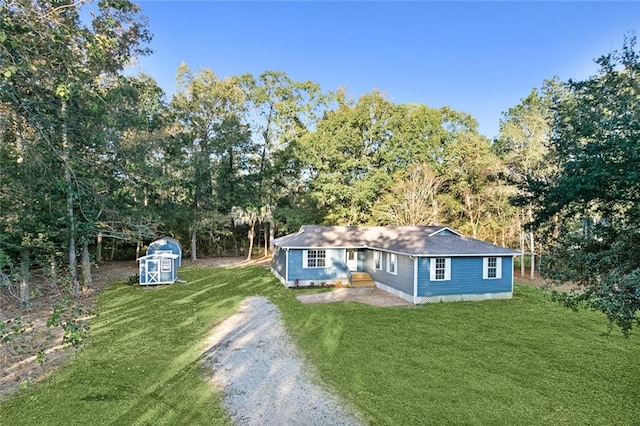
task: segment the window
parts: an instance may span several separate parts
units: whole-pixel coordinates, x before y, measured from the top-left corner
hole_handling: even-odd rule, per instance
[[[382,253],[378,251],[374,251],[373,253],[374,265],[375,270],[377,270],[381,271],[382,269],[382,262],[381,257],[382,259]]]
[[[435,268],[435,279],[438,280],[444,280],[445,278],[446,262],[444,258],[438,258],[434,260],[436,261]]]
[[[484,257],[483,260],[483,279],[501,279],[502,266],[501,264],[502,258],[498,257]]]
[[[326,265],[326,250],[305,250],[303,253],[303,267],[308,268],[324,268]]]
[[[451,258],[430,258],[430,281],[443,281],[451,279]]]
[[[171,270],[171,260],[169,259],[161,259],[161,272],[170,272]]]
[[[392,274],[397,275],[397,254],[389,253],[387,253],[387,272]]]

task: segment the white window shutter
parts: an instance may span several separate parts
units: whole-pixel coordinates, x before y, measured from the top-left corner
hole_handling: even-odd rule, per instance
[[[303,250],[303,259],[302,263],[303,263],[302,267],[305,268],[309,267],[308,266],[308,250]]]
[[[451,280],[451,258],[445,258],[445,280]]]
[[[483,260],[483,279],[488,279],[488,257],[484,257]]]
[[[436,276],[436,259],[434,258],[430,258],[430,280],[433,281],[435,280]]]
[[[501,257],[497,257],[496,260],[496,277],[497,279],[501,279],[502,277],[502,259]]]

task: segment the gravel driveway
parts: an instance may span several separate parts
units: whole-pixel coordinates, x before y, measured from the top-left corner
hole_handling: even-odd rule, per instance
[[[235,424],[241,425],[358,425],[363,423],[350,409],[310,374],[292,340],[284,329],[278,308],[263,297],[249,297],[243,301],[239,310],[214,329],[207,342],[206,363],[213,371],[212,382],[224,391],[224,402]]]

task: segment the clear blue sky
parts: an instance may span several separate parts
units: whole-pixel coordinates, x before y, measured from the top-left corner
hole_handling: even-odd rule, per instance
[[[433,107],[447,106],[469,113],[478,120],[480,132],[490,138],[496,136],[502,113],[547,79],[557,76],[564,80],[585,78],[597,71],[593,59],[621,47],[624,35],[633,30],[640,38],[640,2],[293,2],[141,1],[143,12],[149,19],[150,29],[154,36],[151,46],[154,52],[150,57],[142,58],[134,69],[152,75],[169,96],[175,92],[175,74],[180,63],[185,62],[194,70],[209,68],[222,77],[247,73],[257,75],[267,70],[283,71],[296,80],[310,80],[320,84],[323,90],[334,90],[342,86],[354,100],[376,87],[395,103],[421,103]]]

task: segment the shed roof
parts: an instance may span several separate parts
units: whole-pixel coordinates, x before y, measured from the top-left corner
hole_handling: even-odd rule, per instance
[[[515,251],[476,239],[464,236],[456,231],[444,226],[325,226],[303,225],[297,233],[290,234],[273,240],[273,244],[282,248],[291,249],[322,248],[369,248],[417,256],[445,255],[450,256],[494,255],[503,255],[510,256],[520,254]]]
[[[180,257],[178,254],[165,252],[156,252],[137,258],[136,260],[148,259],[157,258],[165,258],[176,259]]]

